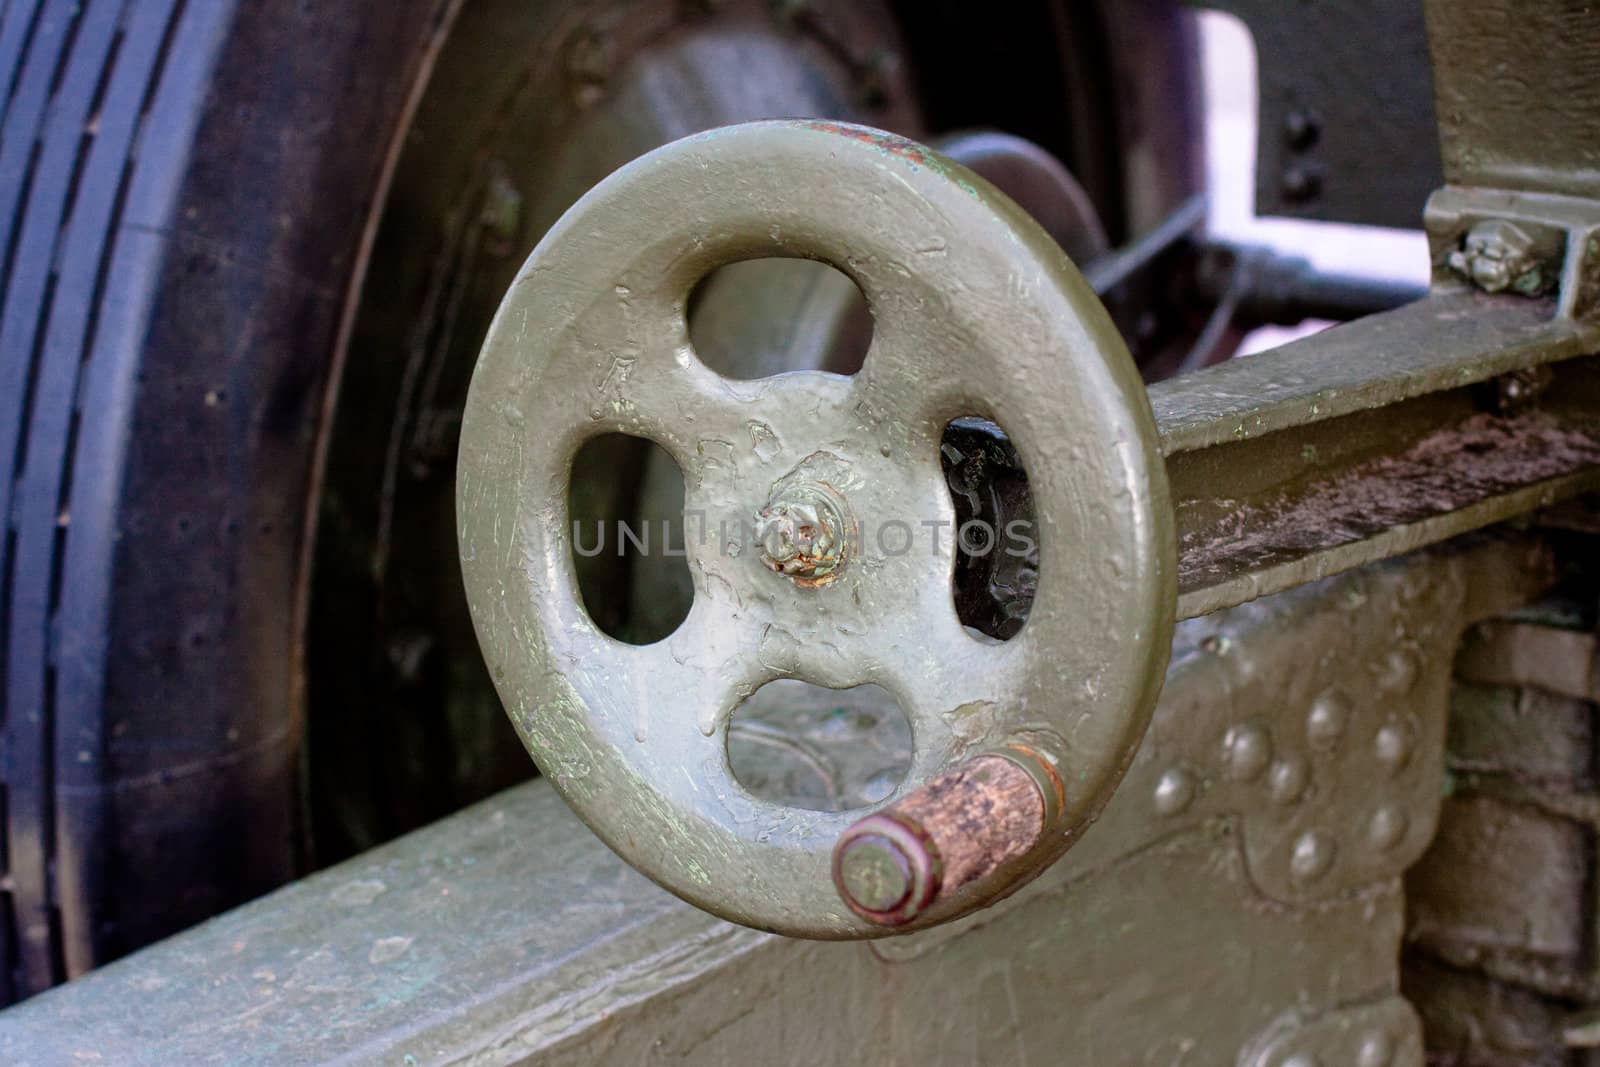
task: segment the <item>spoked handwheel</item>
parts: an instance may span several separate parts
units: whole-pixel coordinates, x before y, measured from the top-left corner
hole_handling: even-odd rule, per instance
[[[634,866],[682,897],[737,922],[805,937],[858,938],[942,922],[1007,893],[1059,856],[1110,795],[1144,729],[1169,648],[1173,609],[1173,534],[1153,420],[1134,366],[1102,308],[1067,259],[1033,220],[976,175],[914,143],[858,126],[800,121],[750,124],[684,139],[630,164],[589,193],[548,234],[518,276],[490,329],[464,417],[457,499],[462,562],[473,616],[495,682],[525,744],[582,818]],[[686,550],[696,599],[672,635],[645,647],[617,642],[591,623],[575,584],[566,481],[583,442],[606,432],[641,436],[662,445],[685,473]],[[730,771],[725,734],[734,708],[764,682],[788,676],[835,689],[877,683],[906,709],[915,741],[910,775],[875,814],[811,811],[774,804],[745,791]],[[717,266],[763,256],[828,261],[856,281],[873,311],[875,338],[857,375],[799,372],[751,381],[723,379],[698,360],[684,321],[689,291]],[[1028,471],[1038,519],[1039,586],[1030,617],[1015,639],[998,643],[962,627],[951,598],[952,539],[916,537],[953,518],[938,454],[945,425],[967,415],[1005,425]]]

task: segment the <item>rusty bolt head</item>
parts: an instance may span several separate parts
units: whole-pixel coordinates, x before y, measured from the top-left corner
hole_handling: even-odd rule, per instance
[[[851,841],[842,852],[839,861],[839,885],[842,893],[859,907],[874,913],[889,912],[903,904],[912,891],[913,879],[910,862],[895,843],[877,835],[868,834]]]
[[[832,546],[832,538],[816,506],[803,502],[781,502],[767,506],[761,514],[761,539],[767,559],[775,564],[786,564],[800,556],[826,555]]]
[[[833,853],[833,878],[841,898],[855,913],[878,925],[897,926],[912,921],[933,901],[941,886],[942,866],[938,851],[925,834],[890,815],[881,812],[864,818],[849,828],[836,843]]]
[[[1481,222],[1473,226],[1463,240],[1462,247],[1449,255],[1447,265],[1488,293],[1497,293],[1512,288],[1527,295],[1536,295],[1545,285],[1533,238],[1511,221],[1496,219]]]
[[[847,505],[831,487],[818,483],[802,483],[780,488],[757,515],[756,537],[762,547],[762,563],[773,571],[791,578],[801,585],[816,586],[832,580],[847,559],[853,528]]]

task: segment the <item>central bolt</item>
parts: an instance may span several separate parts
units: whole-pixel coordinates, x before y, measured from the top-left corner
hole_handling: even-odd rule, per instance
[[[773,571],[791,578],[801,585],[816,586],[832,580],[847,559],[853,527],[846,502],[832,487],[820,482],[804,482],[780,487],[758,514],[756,534],[762,548],[762,563]]]

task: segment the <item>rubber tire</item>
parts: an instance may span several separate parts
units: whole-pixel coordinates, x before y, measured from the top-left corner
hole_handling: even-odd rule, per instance
[[[328,364],[391,142],[447,12],[444,1],[14,0],[0,10],[0,250],[0,515],[8,519],[0,555],[0,710],[3,714],[7,912],[0,924],[0,1002],[15,1000],[282,883],[297,871],[297,724],[293,720],[294,604],[308,486]]]

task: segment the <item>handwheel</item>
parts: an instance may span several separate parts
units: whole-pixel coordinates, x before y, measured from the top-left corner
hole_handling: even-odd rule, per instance
[[[585,822],[638,870],[692,903],[739,923],[798,936],[849,939],[920,928],[961,915],[1010,892],[1062,854],[1104,804],[1133,754],[1160,686],[1174,614],[1174,537],[1154,422],[1134,365],[1103,309],[1065,256],[1021,210],[977,176],[915,143],[862,127],[795,120],[735,126],[675,142],[617,171],[574,206],[532,253],[501,306],[481,353],[464,414],[457,495],[460,552],[475,626],[501,697],[531,755]],[[685,472],[686,550],[696,595],[686,618],[667,639],[639,647],[609,638],[589,619],[577,590],[565,499],[572,458],[590,437],[620,431],[661,445]],[[837,689],[875,682],[898,700],[912,725],[914,748],[909,776],[875,811],[821,812],[777,805],[746,792],[729,769],[725,731],[736,706],[763,683],[786,676]],[[746,382],[722,378],[697,360],[684,320],[690,290],[715,267],[760,256],[822,259],[849,275],[867,296],[876,330],[863,367],[854,377],[803,371]],[[1026,626],[1006,643],[964,629],[952,603],[953,515],[938,456],[943,428],[968,415],[1004,425],[1026,467],[1038,517],[1039,588]]]

